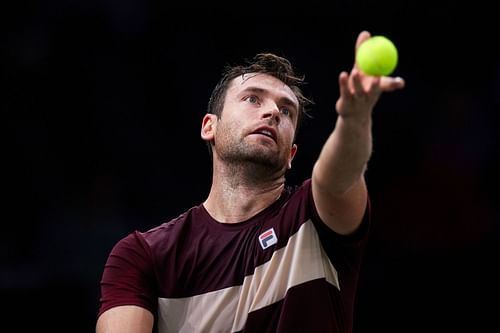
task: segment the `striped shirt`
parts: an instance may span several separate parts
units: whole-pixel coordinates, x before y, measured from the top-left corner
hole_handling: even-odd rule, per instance
[[[322,223],[315,209],[311,191],[311,182],[309,178],[300,186],[288,186],[277,201],[250,219],[239,223],[220,223],[213,219],[202,205],[193,207],[178,217],[146,232],[135,231],[119,241],[112,250],[105,266],[101,282],[100,314],[110,308],[121,305],[137,305],[150,310],[155,316],[155,331],[183,333],[204,332],[341,332],[352,332],[355,293],[369,228],[369,204],[360,228],[352,235],[342,236],[335,233]]]

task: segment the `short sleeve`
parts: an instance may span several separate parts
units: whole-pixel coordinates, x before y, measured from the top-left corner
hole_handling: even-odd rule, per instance
[[[98,316],[107,310],[114,307],[124,305],[135,305],[145,308],[155,314],[157,308],[157,304],[155,276],[152,263],[151,254],[149,247],[139,232],[134,232],[117,242],[110,253],[104,267],[102,278],[100,282],[101,294]]]

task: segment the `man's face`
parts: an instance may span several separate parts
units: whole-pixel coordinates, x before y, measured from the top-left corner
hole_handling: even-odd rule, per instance
[[[290,88],[278,79],[270,75],[250,73],[234,79],[228,89],[221,118],[217,121],[214,133],[214,151],[220,159],[235,162],[251,162],[277,170],[285,170],[290,166],[296,150],[293,140],[296,128],[298,115],[298,100]]]

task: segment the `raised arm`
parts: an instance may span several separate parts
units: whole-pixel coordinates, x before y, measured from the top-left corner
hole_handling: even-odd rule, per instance
[[[313,168],[312,181],[312,189],[316,207],[321,218],[331,229],[340,234],[348,234],[356,230],[362,220],[367,205],[367,189],[364,177],[364,173],[372,151],[372,111],[381,94],[381,93],[404,88],[404,82],[401,78],[368,76],[362,73],[354,63],[351,73],[343,72],[339,75],[340,96],[335,106],[338,116],[335,128],[325,143]],[[359,34],[356,43],[356,50],[364,40],[370,37],[370,32],[364,31]]]
[[[119,306],[110,309],[101,314],[97,321],[96,329],[96,333],[152,333],[154,318],[150,311],[140,307],[131,305],[126,306]]]

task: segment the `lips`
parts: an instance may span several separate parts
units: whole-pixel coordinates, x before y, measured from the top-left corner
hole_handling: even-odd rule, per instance
[[[263,126],[258,128],[250,134],[258,134],[266,136],[272,139],[276,142],[277,140],[277,134],[274,128],[267,126]]]

